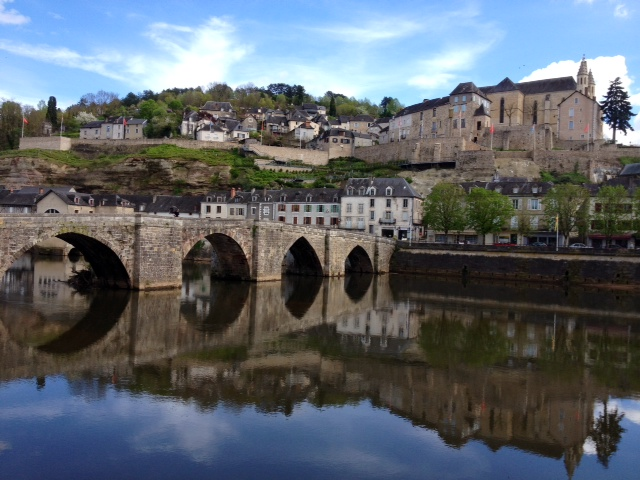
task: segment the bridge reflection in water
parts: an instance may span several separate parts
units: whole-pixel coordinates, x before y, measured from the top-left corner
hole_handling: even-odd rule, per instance
[[[540,290],[505,284],[461,284],[403,276],[352,275],[341,279],[287,276],[285,281],[262,284],[212,281],[207,265],[186,264],[182,292],[99,292],[84,296],[70,291],[53,272],[52,263],[18,264],[4,278],[0,307],[1,381],[63,374],[75,378],[89,371],[104,382],[115,382],[116,389],[144,388],[147,394],[187,399],[210,408],[236,402],[255,405],[260,411],[292,414],[296,405],[305,402],[324,407],[365,398],[418,426],[435,431],[446,445],[458,448],[475,439],[495,450],[507,445],[530,453],[563,461],[568,477],[574,473],[591,441],[602,464],[610,462],[624,433],[619,412],[605,411],[606,433],[598,436],[596,406],[612,397],[628,398],[640,394],[640,298],[629,294],[582,291]],[[59,264],[64,273],[69,265]]]

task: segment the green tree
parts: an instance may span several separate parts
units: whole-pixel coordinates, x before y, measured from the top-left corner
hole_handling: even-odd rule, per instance
[[[625,414],[620,414],[616,408],[611,411],[608,410],[608,402],[604,401],[604,410],[595,421],[593,426],[589,434],[589,438],[595,443],[598,461],[607,469],[610,457],[617,451],[617,447],[625,430],[620,424]]]
[[[19,148],[20,137],[23,125],[23,114],[21,105],[19,103],[12,101],[4,101],[0,107],[0,151],[4,150],[17,149]]]
[[[601,105],[603,115],[602,120],[612,128],[613,132],[613,143],[616,143],[616,133],[618,130],[622,132],[626,135],[628,129],[634,131],[630,123],[631,118],[637,114],[631,112],[631,106],[628,93],[622,88],[620,78],[618,77],[612,81]]]
[[[595,228],[605,235],[607,245],[609,245],[613,236],[618,234],[625,229],[629,222],[629,215],[631,208],[628,192],[624,186],[605,186],[599,189],[596,200],[594,211]]]
[[[486,235],[490,233],[497,233],[501,231],[503,227],[510,219],[513,213],[513,205],[509,198],[493,190],[486,190],[482,188],[473,188],[469,193],[467,197],[467,221],[469,226],[482,236],[482,240],[484,245]]]
[[[47,105],[47,110],[46,119],[50,121],[52,125],[52,128],[56,128],[58,124],[57,119],[57,102],[55,96],[50,96]]]
[[[336,103],[333,94],[331,96],[328,114],[331,117],[336,117],[337,112],[336,109]]]
[[[441,183],[434,186],[431,192],[426,198],[423,207],[424,214],[423,223],[434,230],[440,232],[444,232],[446,239],[450,231],[462,231],[466,226],[466,217],[465,202],[466,194],[463,188],[459,185],[448,183]]]
[[[590,198],[589,191],[582,186],[570,184],[555,185],[547,194],[543,201],[548,225],[554,229],[557,221],[557,229],[559,234],[563,235],[565,245],[568,244],[570,233],[580,224],[588,223],[588,203]]]

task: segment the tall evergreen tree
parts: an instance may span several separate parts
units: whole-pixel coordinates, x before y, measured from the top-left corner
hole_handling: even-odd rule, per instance
[[[57,102],[55,96],[50,96],[47,105],[47,110],[46,117],[51,123],[53,128],[57,128]]]
[[[618,77],[612,81],[609,87],[602,103],[602,109],[603,115],[602,120],[612,128],[613,132],[613,141],[615,144],[616,138],[616,133],[618,130],[622,132],[626,135],[627,129],[634,131],[630,123],[631,118],[637,114],[631,112],[631,106],[628,93],[622,88],[620,78]]]

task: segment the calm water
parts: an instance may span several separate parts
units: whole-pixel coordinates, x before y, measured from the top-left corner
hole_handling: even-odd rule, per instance
[[[76,293],[65,282],[75,265],[68,262],[24,258],[7,274],[0,288],[0,478],[122,478],[306,478],[560,479],[639,478],[640,414],[640,295],[495,284],[466,284],[401,276],[324,279],[294,278],[266,284],[212,282],[206,265],[186,265],[182,291],[139,293],[120,292]]]

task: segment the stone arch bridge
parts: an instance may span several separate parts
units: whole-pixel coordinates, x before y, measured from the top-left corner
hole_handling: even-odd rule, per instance
[[[283,273],[319,276],[340,276],[351,271],[366,273],[387,273],[395,245],[394,240],[338,229],[245,220],[195,219],[151,216],[147,214],[123,215],[58,215],[48,214],[22,215],[0,215],[0,276],[21,256],[41,241],[54,237],[60,238],[81,251],[103,286],[139,290],[177,288],[182,285],[182,261],[193,247],[206,238],[212,245],[216,261],[215,273],[222,278],[258,281],[280,280]]]

